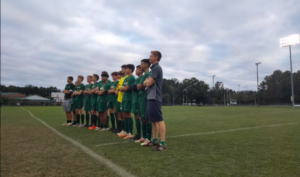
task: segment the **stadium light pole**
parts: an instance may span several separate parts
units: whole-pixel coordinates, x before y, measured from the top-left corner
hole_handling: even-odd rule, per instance
[[[291,84],[292,100],[292,107],[295,108],[294,93],[293,77],[292,66],[292,60],[291,47],[292,45],[296,45],[300,43],[300,35],[298,34],[295,34],[285,37],[279,39],[280,45],[280,47],[287,47],[287,46],[289,47],[290,57],[290,62],[291,78]]]
[[[260,62],[256,63],[255,63],[257,71],[257,96],[256,94],[257,98],[257,105],[259,108],[259,102],[258,91],[259,83],[258,70],[258,65],[262,63]]]
[[[214,83],[214,79],[215,75],[212,76],[213,84],[212,88],[214,89],[214,85],[215,87]]]

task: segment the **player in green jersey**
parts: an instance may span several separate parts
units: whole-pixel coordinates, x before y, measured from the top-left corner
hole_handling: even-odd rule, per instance
[[[62,125],[66,125],[68,126],[72,125],[72,121],[71,104],[72,101],[71,96],[72,94],[75,89],[75,85],[71,82],[73,82],[73,77],[71,76],[70,75],[67,79],[67,86],[66,84],[64,91],[63,89],[64,96],[63,109],[66,114],[67,122],[64,124]]]
[[[132,105],[132,92],[131,87],[134,83],[135,82],[135,78],[132,74],[135,69],[134,65],[133,64],[129,64],[127,65],[126,66],[126,73],[128,77],[124,80],[123,84],[121,89],[124,93],[122,100],[122,106],[124,114],[125,120],[125,130],[126,134],[124,134],[121,136],[119,137],[124,137],[124,139],[134,138],[133,137],[133,120],[131,115]]]
[[[85,86],[82,83],[84,79],[85,78],[81,75],[79,75],[77,79],[77,84],[78,84],[75,88],[75,92],[73,94],[75,97],[75,102],[76,114],[77,122],[72,126],[82,126],[84,122],[83,106],[84,102],[83,91],[85,90]],[[81,124],[80,121],[80,116],[81,118]]]
[[[112,79],[113,77],[113,82],[111,82],[110,87],[110,89],[108,91],[107,105],[110,116],[110,120],[111,120],[112,127],[111,131],[115,131],[116,128],[115,123],[116,122],[115,119],[115,108],[116,100],[116,96],[115,94],[116,88],[118,84],[117,72],[113,72],[112,74],[111,72]]]
[[[84,127],[89,127],[89,120],[91,108],[91,95],[89,93],[90,89],[91,91],[92,81],[92,77],[90,74],[88,77],[87,75],[87,80],[88,84],[85,87],[85,89],[83,93],[84,93],[84,108],[86,115],[86,126],[85,124]],[[80,125],[82,126],[84,125],[82,125]]]
[[[151,66],[149,59],[145,59],[141,60],[141,69],[144,73],[144,74],[140,79],[139,84],[138,82],[137,88],[139,91],[139,117],[141,118],[142,122],[142,135],[143,135],[141,139],[134,142],[141,143],[147,143],[151,140],[152,136],[152,125],[151,123],[147,121],[146,117],[147,101],[147,94],[145,88],[146,88],[143,84],[146,79],[147,78],[148,78],[150,71],[149,73],[150,64]]]
[[[97,105],[97,109],[100,121],[100,130],[99,128],[99,124],[98,126],[95,130],[99,129],[100,131],[104,131],[108,130],[107,123],[108,123],[107,120],[106,109],[107,111],[107,92],[110,88],[110,84],[108,81],[109,74],[105,71],[103,71],[101,75],[101,78],[102,82],[99,82],[98,89],[98,91],[96,92],[98,95]]]
[[[132,112],[134,115],[136,127],[137,133],[132,139],[133,142],[140,139],[141,137],[141,120],[138,114],[139,112],[139,91],[137,89],[137,85],[139,82],[143,74],[143,72],[140,65],[139,65],[137,66],[136,67],[135,74],[139,77],[137,78],[136,78],[134,83],[131,87],[132,93]]]
[[[97,103],[97,96],[96,92],[98,88],[98,83],[97,83],[99,79],[99,78],[98,74],[93,74],[92,78],[93,84],[91,86],[91,91],[90,89],[89,93],[91,96],[91,104],[90,102],[91,110],[91,126],[89,128],[90,130],[94,130],[97,126],[97,117],[96,113]]]

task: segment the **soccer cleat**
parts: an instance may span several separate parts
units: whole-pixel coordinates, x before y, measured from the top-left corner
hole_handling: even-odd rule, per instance
[[[95,131],[100,130],[102,129],[99,127],[97,127],[93,130],[97,130]]]
[[[79,126],[79,128],[84,127],[84,124],[79,124],[78,128]]]
[[[117,136],[122,137],[123,137],[123,138],[127,136],[126,132],[124,130],[123,133],[121,133]]]
[[[122,138],[125,139],[129,139],[135,137],[129,133],[126,137]]]
[[[116,134],[119,135],[126,133],[125,132],[124,130],[123,130],[120,132]]]
[[[107,130],[105,129],[107,128],[102,128],[98,131],[102,131],[102,132]]]
[[[131,137],[131,141],[134,142],[138,140],[140,140],[140,136],[139,138],[136,134],[132,139]]]
[[[156,146],[153,150],[154,151],[162,151],[167,150],[167,148],[160,144]]]
[[[104,130],[109,131],[110,131],[110,128],[107,128]]]
[[[69,123],[65,122],[65,123],[61,125],[65,126]]]
[[[141,146],[143,146],[149,143],[150,141],[148,139],[144,139],[146,140],[142,143],[141,142]]]
[[[77,123],[72,125],[73,127],[77,127],[79,125]]]
[[[91,126],[90,125],[89,130],[93,130],[97,127],[95,126]]]
[[[144,138],[140,138],[140,139],[133,141],[136,143],[142,143],[146,140]]]
[[[158,144],[159,143],[155,143],[151,141],[150,141],[142,146],[146,147],[157,146]]]
[[[73,124],[70,122],[65,125],[67,126],[71,126]]]

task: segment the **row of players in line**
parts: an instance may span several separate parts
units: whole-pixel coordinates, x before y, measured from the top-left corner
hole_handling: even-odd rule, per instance
[[[68,83],[63,91],[65,94],[64,105],[63,107],[67,117],[67,122],[63,125],[78,127],[87,127],[91,130],[110,131],[125,139],[129,139],[133,142],[139,143],[143,146],[155,146],[154,150],[159,151],[166,150],[165,133],[165,125],[162,114],[161,105],[162,100],[161,95],[163,73],[159,62],[162,54],[158,51],[152,51],[149,59],[145,59],[141,60],[141,64],[135,68],[133,64],[121,65],[121,71],[111,73],[113,82],[109,80],[109,75],[105,70],[101,74],[101,81],[98,82],[99,77],[96,73],[91,76],[87,76],[87,85],[82,84],[84,77],[79,75],[74,86],[73,81],[73,77],[69,76],[67,81]],[[134,116],[136,131],[136,135],[133,135],[133,122],[132,113]],[[86,123],[84,126],[84,117],[83,106],[86,116]],[[159,144],[158,140],[158,135],[159,131],[161,136]],[[134,70],[137,78],[133,76]],[[111,122],[111,128],[109,128],[109,122]],[[74,117],[72,122],[72,112]]]

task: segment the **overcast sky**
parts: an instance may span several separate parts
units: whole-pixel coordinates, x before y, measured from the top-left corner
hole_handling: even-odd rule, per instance
[[[164,72],[164,78],[177,78],[181,81],[185,78],[195,77],[212,85],[212,75],[216,75],[215,81],[222,81],[227,87],[237,91],[239,83],[241,88],[256,89],[256,69],[255,62],[263,62],[259,67],[259,76],[260,82],[267,75],[278,69],[284,71],[289,70],[289,48],[279,48],[279,38],[296,33],[300,33],[300,0],[206,0],[145,0],[141,1],[133,0],[53,0],[49,1],[33,0],[1,0],[1,84],[23,86],[30,84],[37,86],[55,86],[61,89],[66,83],[66,77],[70,75],[75,77],[80,74],[85,76],[95,73],[119,71],[122,64],[139,64],[141,59],[149,57],[151,50],[159,50],[162,54],[161,66]],[[294,71],[300,70],[300,45],[292,47]]]

